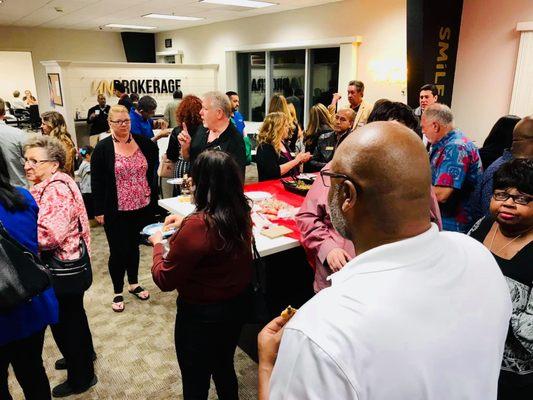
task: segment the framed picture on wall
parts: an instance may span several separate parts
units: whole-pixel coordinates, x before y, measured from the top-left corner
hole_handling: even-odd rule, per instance
[[[51,104],[59,106],[63,106],[63,100],[61,87],[60,76],[58,73],[48,73],[48,81],[50,96]]]

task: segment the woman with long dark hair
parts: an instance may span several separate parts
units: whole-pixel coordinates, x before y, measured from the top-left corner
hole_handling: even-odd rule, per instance
[[[484,171],[497,159],[502,156],[505,150],[511,147],[513,133],[513,129],[520,120],[520,118],[514,115],[507,115],[502,117],[495,123],[483,144],[483,147],[479,149],[479,153]]]
[[[214,381],[219,399],[238,399],[238,384],[233,363],[234,353],[249,304],[249,288],[252,270],[252,258],[251,245],[252,235],[251,208],[243,192],[239,167],[230,155],[222,151],[210,150],[200,154],[194,163],[192,171],[193,197],[196,211],[184,219],[176,216],[168,217],[164,224],[177,226],[177,231],[169,240],[170,252],[165,256],[160,232],[148,239],[154,245],[152,274],[155,282],[163,291],[178,290],[177,311],[175,334],[176,352],[182,375],[184,399],[207,399],[211,376]]]
[[[58,316],[58,305],[54,290],[50,287],[42,293],[32,298],[29,302],[22,304],[7,312],[0,313],[0,399],[12,399],[8,389],[8,366],[12,365],[16,377],[27,399],[50,399],[50,386],[42,361],[42,352],[44,340],[44,332],[47,326],[57,322]],[[10,182],[7,164],[2,151],[0,151],[0,222],[9,235],[34,254],[38,254],[37,230],[38,207],[32,196],[26,189],[12,186]],[[25,160],[26,164],[35,160]]]

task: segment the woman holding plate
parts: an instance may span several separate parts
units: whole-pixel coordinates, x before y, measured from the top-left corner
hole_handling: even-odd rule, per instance
[[[178,290],[175,341],[177,356],[182,376],[184,399],[207,399],[211,376],[214,381],[219,399],[238,399],[238,384],[233,362],[235,350],[251,299],[249,289],[252,271],[252,256],[251,247],[252,233],[251,208],[243,192],[239,167],[230,154],[214,150],[207,150],[198,155],[192,170],[193,200],[197,210],[185,219],[175,216],[168,217],[165,224],[178,228],[169,240],[169,252],[165,257],[161,231],[150,237],[149,241],[154,245],[152,273],[155,282],[162,291]]]
[[[92,188],[95,218],[104,227],[110,251],[108,266],[114,289],[114,296],[112,304],[113,311],[121,313],[124,309],[124,300],[123,295],[124,277],[127,272],[129,287],[127,291],[141,300],[148,300],[150,294],[138,282],[140,232],[144,226],[153,221],[158,195],[156,168],[158,160],[158,146],[148,138],[131,134],[129,113],[124,106],[117,105],[110,108],[108,119],[111,129],[111,135],[98,143],[91,157]]]

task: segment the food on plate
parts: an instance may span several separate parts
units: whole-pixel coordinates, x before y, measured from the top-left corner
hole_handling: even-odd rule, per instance
[[[161,232],[166,232],[171,230],[175,228],[174,227],[169,225],[164,225],[166,226],[163,226],[161,230],[163,231]]]
[[[289,305],[285,310],[284,309],[280,315],[280,316],[285,319],[289,319],[296,313],[297,309],[292,307]]]
[[[191,201],[191,195],[181,195],[179,196],[178,197],[178,202],[186,203],[190,203]]]
[[[260,209],[257,211],[268,216],[269,215],[277,216],[279,211],[280,210],[289,209],[291,206],[283,201],[277,200],[274,198],[270,198],[259,202]]]
[[[296,186],[298,189],[305,190],[309,190],[311,187],[311,185],[307,183],[302,180],[298,180],[296,184]]]

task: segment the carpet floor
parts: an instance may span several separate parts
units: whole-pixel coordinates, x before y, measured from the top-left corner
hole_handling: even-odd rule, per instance
[[[141,258],[139,276],[139,281],[151,294],[151,298],[144,302],[125,292],[125,311],[121,313],[112,312],[111,305],[113,294],[111,282],[107,269],[108,249],[106,238],[102,227],[92,228],[92,261],[94,272],[94,283],[85,295],[85,304],[97,356],[95,368],[99,383],[84,394],[69,397],[69,399],[182,399],[182,386],[180,373],[176,358],[173,335],[176,307],[175,302],[177,292],[163,293],[156,287],[151,278],[151,248],[141,245]],[[235,357],[235,368],[238,376],[240,398],[244,400],[257,398],[257,366],[249,357],[238,348]],[[52,387],[66,380],[66,371],[56,371],[53,363],[61,356],[49,329],[47,329],[43,354],[44,364]],[[9,381],[10,390],[14,399],[23,399],[23,395],[11,369]],[[217,398],[212,382],[209,399]]]

